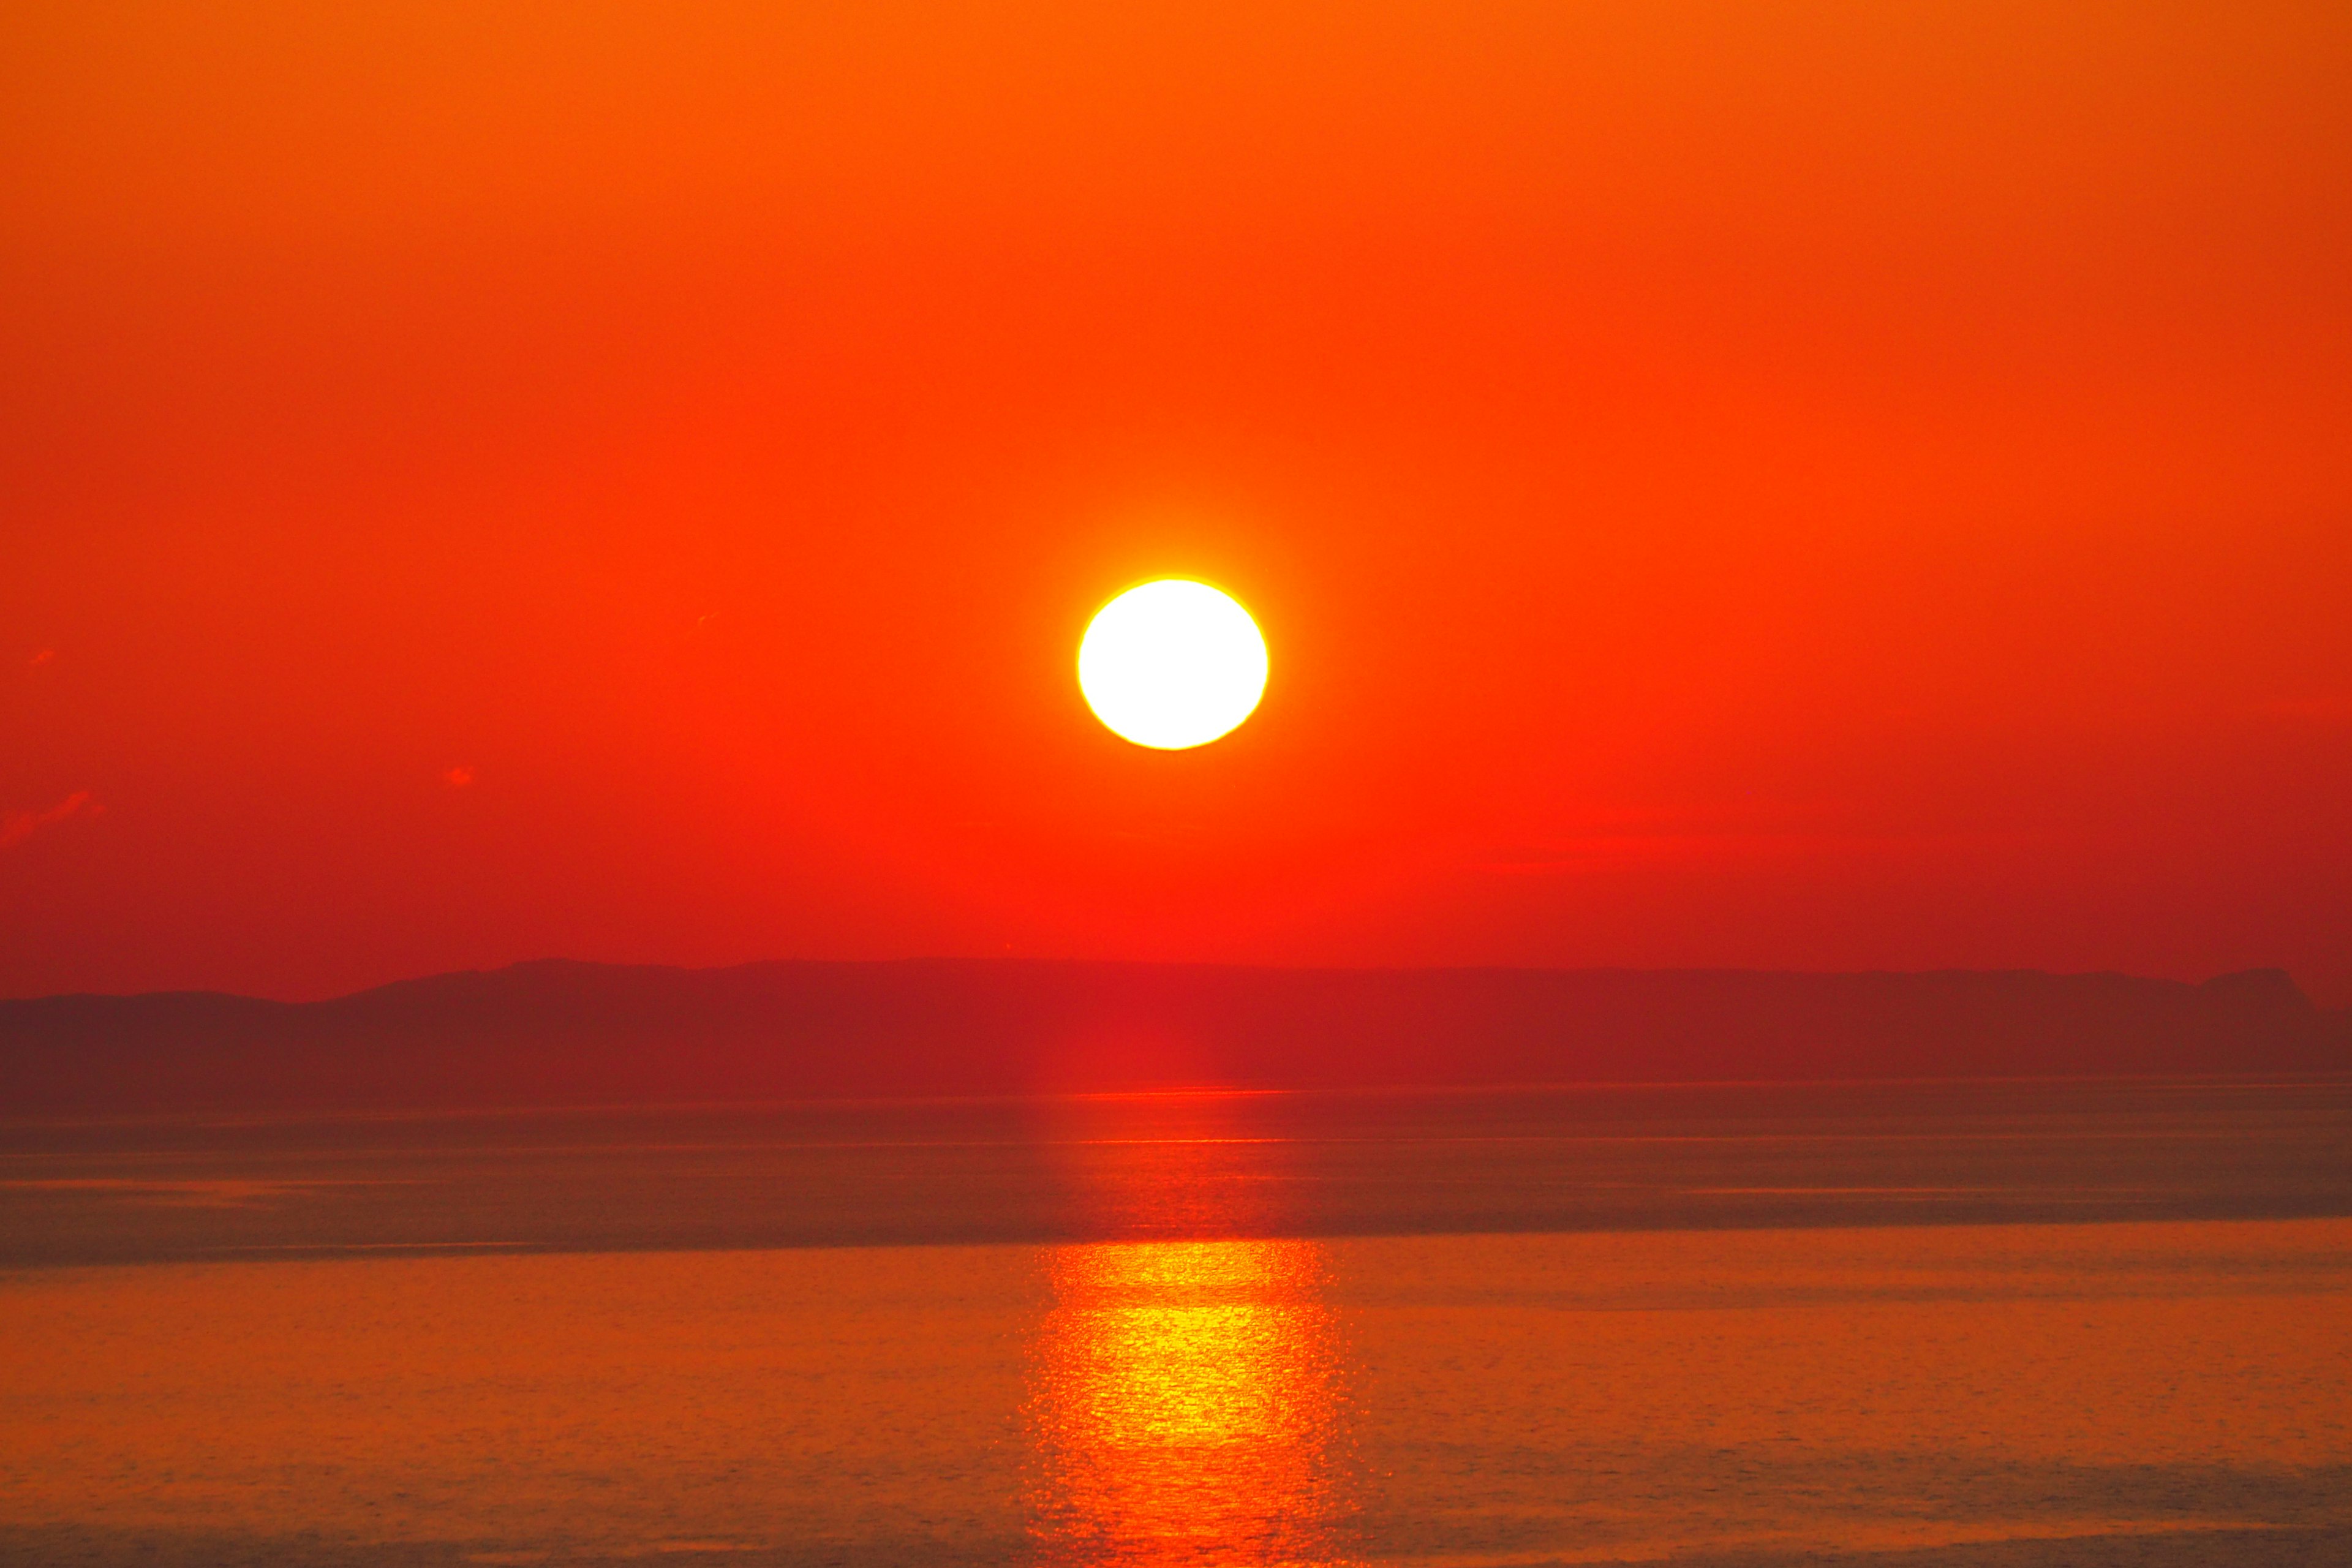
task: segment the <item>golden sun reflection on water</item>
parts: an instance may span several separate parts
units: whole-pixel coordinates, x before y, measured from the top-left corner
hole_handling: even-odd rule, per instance
[[[1328,1262],[1315,1241],[1234,1239],[1084,1245],[1054,1248],[1046,1260],[1055,1300],[1032,1342],[1025,1423],[1031,1447],[1024,1499],[1042,1561],[1120,1563],[1328,1563],[1351,1560],[1344,1546],[1356,1505],[1346,1426],[1346,1354],[1326,1293]]]

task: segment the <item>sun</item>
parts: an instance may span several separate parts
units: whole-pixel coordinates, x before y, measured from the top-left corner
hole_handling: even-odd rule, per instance
[[[1166,751],[1195,747],[1218,739],[1242,723],[1257,707],[1268,676],[1266,645],[1249,614],[1231,596],[1202,583],[1164,578],[1124,591],[1097,613],[1082,639],[1076,665],[1080,688],[1093,711],[1112,731],[1135,744]]]

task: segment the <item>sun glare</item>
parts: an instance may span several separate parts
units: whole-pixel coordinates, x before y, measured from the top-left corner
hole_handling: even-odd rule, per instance
[[[1229,595],[1202,583],[1165,578],[1125,591],[1096,614],[1078,652],[1078,683],[1091,709],[1110,730],[1136,744],[1163,750],[1188,749],[1216,740],[1242,723],[1258,705],[1268,674],[1265,643],[1247,612]]]

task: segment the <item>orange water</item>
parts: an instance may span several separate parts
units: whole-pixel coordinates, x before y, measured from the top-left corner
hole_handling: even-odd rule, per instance
[[[2062,1563],[2088,1538],[2158,1540],[2245,1562],[2249,1540],[2352,1541],[2352,1220],[1893,1228],[411,1258],[20,1270],[0,1276],[0,1545],[101,1561],[227,1550],[298,1561],[619,1561],[649,1554],[721,1560],[1218,1563],[1617,1561],[1732,1549],[1787,1555],[2008,1541]]]

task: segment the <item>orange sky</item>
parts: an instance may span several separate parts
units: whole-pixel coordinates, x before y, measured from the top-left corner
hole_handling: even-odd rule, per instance
[[[954,952],[1375,963],[2107,967],[2181,975],[2283,963],[2324,1000],[2352,1003],[2352,12],[2338,5],[11,5],[0,59],[0,994],[205,984],[292,996],[539,954],[675,962]],[[1138,751],[1085,714],[1071,664],[1087,616],[1118,587],[1168,572],[1217,580],[1259,614],[1275,671],[1258,716],[1202,752]]]

